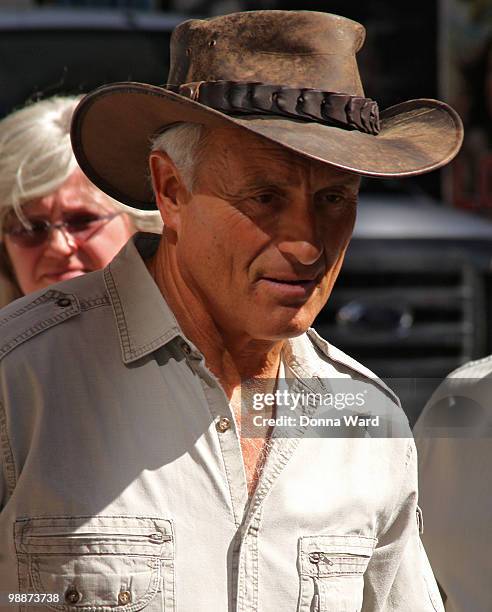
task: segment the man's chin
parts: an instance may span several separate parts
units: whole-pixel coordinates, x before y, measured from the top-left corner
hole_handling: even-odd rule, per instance
[[[268,326],[258,332],[261,336],[261,339],[274,341],[285,340],[300,336],[308,330],[314,319],[302,317],[296,317],[289,320],[276,322],[273,320],[268,321]]]

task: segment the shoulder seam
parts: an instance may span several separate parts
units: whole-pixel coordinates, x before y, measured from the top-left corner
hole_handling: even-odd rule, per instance
[[[38,322],[25,329],[0,347],[0,361],[9,353],[17,347],[34,336],[56,325],[61,322],[74,316],[80,313],[81,309],[80,305],[75,295],[50,290],[32,302],[11,314],[0,322],[0,327],[12,321],[17,317],[30,310],[31,306],[37,306],[40,304],[48,302],[57,297],[70,297],[70,306],[64,307],[56,314]]]
[[[39,305],[57,297],[62,297],[66,295],[60,292],[53,290],[49,290],[45,293],[44,293],[33,300],[28,302],[26,305],[21,307],[0,320],[0,328],[7,324],[12,320],[31,310]]]
[[[395,392],[391,389],[374,373],[369,370],[366,373],[361,371],[349,363],[346,363],[342,360],[334,356],[329,354],[330,345],[328,341],[319,335],[313,328],[309,328],[306,333],[313,346],[327,358],[365,379],[371,382],[379,388],[398,408],[402,409],[400,401]],[[345,356],[352,361],[356,361],[348,355]],[[324,346],[326,352],[321,348],[320,343]],[[363,368],[367,370],[362,364],[358,364]],[[332,348],[335,349],[343,353],[340,349]]]
[[[79,302],[82,310],[87,310],[110,305],[110,301],[108,296],[105,294],[100,297],[83,299],[80,299]]]
[[[468,362],[460,366],[451,372],[448,376],[449,377],[473,367],[484,364],[490,361],[492,364],[492,355],[487,355],[487,356]]]

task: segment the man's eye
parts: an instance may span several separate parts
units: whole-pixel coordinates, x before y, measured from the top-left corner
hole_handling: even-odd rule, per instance
[[[336,193],[331,193],[326,193],[316,194],[316,202],[322,204],[339,204],[343,202],[345,198],[342,194]]]
[[[265,192],[254,196],[252,199],[260,203],[261,204],[266,205],[271,204],[274,200],[277,194]]]

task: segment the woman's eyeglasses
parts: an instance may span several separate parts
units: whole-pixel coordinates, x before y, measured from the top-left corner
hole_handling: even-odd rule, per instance
[[[28,219],[30,227],[24,227],[17,218],[11,225],[7,223],[4,233],[10,236],[11,240],[16,244],[22,247],[28,248],[32,248],[40,246],[49,238],[52,230],[57,229],[69,233],[77,243],[82,243],[86,241],[105,224],[122,213],[120,212],[114,212],[106,215],[99,215],[88,213],[74,213],[66,216],[64,220],[56,223],[52,223],[44,219]]]

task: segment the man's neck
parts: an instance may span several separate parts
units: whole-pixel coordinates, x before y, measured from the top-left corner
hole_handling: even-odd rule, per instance
[[[255,429],[253,437],[244,432],[242,418],[244,409],[251,405],[252,393],[272,393],[275,388],[277,375],[279,370],[282,342],[276,343],[254,342],[244,338],[232,338],[219,329],[207,309],[194,292],[186,286],[178,272],[175,260],[169,255],[164,236],[154,257],[146,262],[147,267],[185,335],[204,355],[207,366],[219,380],[225,392],[237,423],[249,497],[253,494],[266,459],[271,428],[267,426]],[[274,415],[274,407],[268,407],[268,416]]]
[[[244,380],[259,378],[264,379],[275,379],[279,368],[280,358],[283,342],[275,342],[257,341],[243,336],[232,336],[219,328],[197,295],[189,289],[179,274],[174,258],[170,256],[165,237],[163,237],[154,256],[145,262],[148,269],[179,324],[184,334],[203,353],[208,367],[220,381],[229,399]]]

